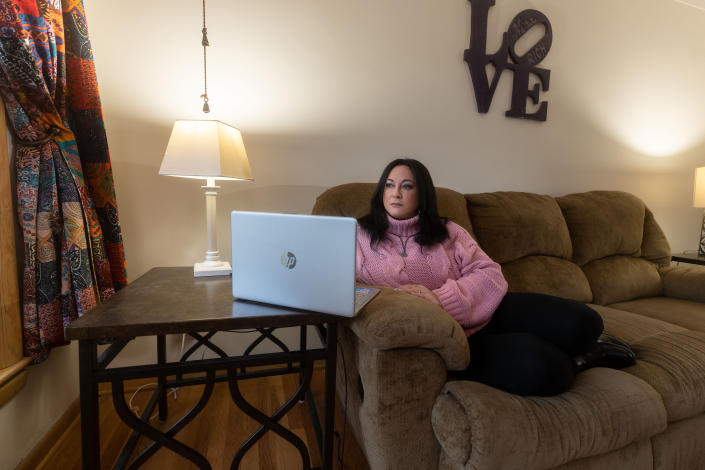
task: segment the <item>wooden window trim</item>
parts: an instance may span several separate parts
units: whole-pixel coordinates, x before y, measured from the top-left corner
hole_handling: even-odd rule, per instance
[[[23,358],[22,332],[20,306],[20,297],[17,264],[17,255],[15,241],[15,213],[13,202],[7,136],[7,127],[4,109],[4,105],[0,99],[3,112],[0,112],[0,407],[22,389],[26,381],[26,373],[25,369],[31,358]]]

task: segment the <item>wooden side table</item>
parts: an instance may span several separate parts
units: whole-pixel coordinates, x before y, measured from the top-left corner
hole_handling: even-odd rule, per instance
[[[683,253],[673,254],[671,260],[677,263],[682,263],[680,262],[699,265],[705,265],[705,256],[699,255],[696,253],[689,254]]]
[[[275,307],[233,300],[230,276],[202,277],[194,278],[192,267],[154,268],[93,310],[72,322],[65,330],[66,339],[79,340],[79,362],[82,456],[83,469],[90,470],[100,469],[98,383],[111,382],[114,405],[119,416],[134,432],[113,468],[138,467],[161,447],[166,447],[190,461],[201,470],[211,470],[210,464],[201,453],[177,440],[177,433],[202,410],[216,382],[228,382],[233,401],[247,414],[261,423],[259,429],[233,453],[231,468],[238,468],[243,456],[261,436],[270,430],[292,443],[300,453],[304,470],[311,469],[309,455],[304,442],[277,421],[296,403],[304,400],[308,402],[319,447],[323,469],[332,469],[334,404],[338,323],[342,317],[315,312]],[[273,416],[266,415],[249,404],[240,393],[238,381],[249,378],[292,373],[300,375],[300,387]],[[209,340],[215,332],[235,329],[255,329],[267,338],[278,344],[283,352],[252,354],[253,345],[240,356],[229,356]],[[149,418],[156,407],[161,421],[166,420],[167,409],[166,392],[169,387],[205,385],[201,401],[164,433],[149,425]],[[157,348],[156,361],[144,365],[124,367],[107,367],[129,342],[137,336],[154,336]],[[158,387],[140,419],[129,410],[124,397],[125,380],[157,376]],[[321,424],[310,388],[314,360],[325,360],[325,408]],[[188,334],[198,342],[177,361],[167,362],[165,334]],[[271,334],[274,328],[300,327],[300,348],[291,350]],[[306,345],[306,328],[309,324],[315,326],[324,347],[313,349]],[[148,437],[154,443],[133,460],[132,455],[138,436]],[[201,344],[218,355],[215,359],[191,359],[191,355]],[[251,316],[254,307],[269,309],[267,316]],[[100,355],[96,354],[98,344],[107,341],[112,344]],[[263,365],[280,367],[262,370],[250,368]]]

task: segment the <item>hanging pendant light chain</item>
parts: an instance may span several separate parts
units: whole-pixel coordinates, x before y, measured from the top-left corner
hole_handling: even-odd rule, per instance
[[[200,96],[204,101],[202,110],[205,114],[210,112],[208,101],[209,101],[207,93],[207,68],[206,53],[206,49],[209,45],[207,34],[206,19],[206,7],[205,0],[202,1],[203,13],[202,43],[203,49],[203,56],[204,78],[204,93]]]

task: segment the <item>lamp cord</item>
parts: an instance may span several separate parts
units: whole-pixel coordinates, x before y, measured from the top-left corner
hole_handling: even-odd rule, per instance
[[[205,0],[202,1],[203,15],[202,42],[201,43],[203,47],[203,56],[204,78],[204,93],[200,96],[204,101],[202,110],[205,114],[210,112],[208,101],[209,101],[207,93],[207,68],[206,53],[206,49],[209,45],[207,34],[206,19],[206,5]]]

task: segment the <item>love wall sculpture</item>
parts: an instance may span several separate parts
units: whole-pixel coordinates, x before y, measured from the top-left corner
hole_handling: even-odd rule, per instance
[[[552,31],[550,22],[544,14],[536,10],[526,9],[517,14],[511,22],[507,31],[503,33],[501,46],[493,55],[486,52],[487,34],[487,23],[490,8],[495,4],[495,0],[469,0],[471,4],[471,27],[470,48],[465,50],[464,59],[468,64],[474,88],[479,113],[488,113],[500,77],[506,69],[513,71],[513,84],[511,108],[504,114],[508,117],[546,121],[548,104],[545,100],[541,102],[536,112],[527,113],[527,99],[531,99],[534,104],[539,104],[539,82],[529,89],[529,80],[531,73],[537,77],[544,92],[549,89],[550,70],[537,67],[549,52],[552,42]],[[536,25],[543,25],[545,30],[544,35],[522,55],[517,54],[515,48],[520,38]],[[492,64],[494,72],[491,82],[488,76],[487,65]]]

